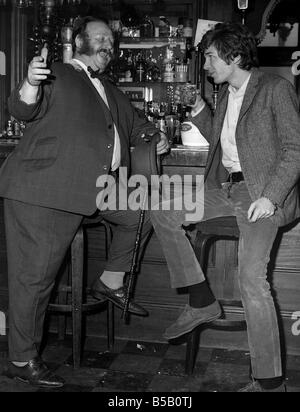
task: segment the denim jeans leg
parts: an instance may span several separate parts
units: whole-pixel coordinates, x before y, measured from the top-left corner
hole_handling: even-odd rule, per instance
[[[151,211],[150,216],[154,229],[162,247],[168,266],[170,274],[170,282],[172,288],[180,288],[190,286],[204,281],[205,279],[203,272],[196,257],[192,246],[186,235],[184,227],[192,222],[186,222],[187,209],[174,210],[174,200],[165,204],[160,204],[159,210]],[[233,209],[230,201],[228,200],[226,191],[220,189],[206,191],[202,200],[202,206],[204,209],[204,215],[202,220],[208,220],[216,217],[233,215]],[[201,204],[198,208],[201,209]]]
[[[263,219],[255,223],[249,223],[245,216],[238,216],[237,219],[241,234],[239,245],[239,285],[247,323],[248,341],[250,349],[253,376],[258,379],[264,379],[282,376],[282,368],[278,321],[274,301],[271,292],[271,288],[267,278],[267,268],[270,258],[270,253],[279,228],[269,219]]]

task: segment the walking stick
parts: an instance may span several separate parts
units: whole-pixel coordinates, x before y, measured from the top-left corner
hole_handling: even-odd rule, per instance
[[[141,241],[141,236],[144,222],[145,214],[145,207],[148,196],[148,189],[146,186],[142,203],[142,208],[140,212],[139,221],[138,227],[136,235],[134,251],[128,280],[127,291],[125,301],[125,305],[123,310],[122,317],[127,324],[128,316],[128,312],[129,304],[133,289],[135,282],[136,269],[140,247]]]
[[[122,317],[127,324],[128,315],[128,311],[130,299],[132,294],[135,281],[136,271],[141,241],[141,237],[145,216],[145,210],[146,204],[148,197],[148,192],[149,184],[145,188],[139,220],[138,227],[136,235],[135,244],[129,276],[124,308],[122,313]],[[147,172],[143,173],[142,170],[134,170],[135,174],[145,174],[148,178],[148,182],[150,182],[152,175],[160,175],[160,165],[159,156],[156,155],[156,144],[160,139],[160,135],[154,135],[149,143],[150,146],[148,152],[149,157],[147,162],[144,158],[145,164],[139,165],[139,169],[146,165],[148,168]],[[159,188],[159,182],[158,185]]]

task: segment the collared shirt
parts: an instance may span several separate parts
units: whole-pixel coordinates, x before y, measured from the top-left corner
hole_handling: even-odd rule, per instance
[[[241,167],[237,148],[236,139],[236,130],[239,117],[245,94],[251,75],[250,73],[249,76],[245,81],[241,87],[241,88],[237,90],[233,87],[230,84],[228,88],[229,92],[228,103],[226,114],[224,120],[223,127],[221,135],[221,143],[223,155],[222,160],[223,165],[228,171],[230,173],[241,172]]]
[[[120,165],[121,159],[121,147],[119,134],[115,124],[114,125],[114,148],[111,165],[111,170],[114,171],[118,169]],[[82,68],[86,73],[102,99],[104,101],[108,108],[110,110],[107,98],[104,87],[100,80],[96,78],[92,78],[89,73],[86,65],[81,61],[77,59],[71,59],[77,64],[81,66]]]

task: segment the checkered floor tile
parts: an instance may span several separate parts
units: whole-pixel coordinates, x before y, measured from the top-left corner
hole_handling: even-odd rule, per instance
[[[184,371],[185,345],[177,346],[153,342],[148,342],[117,340],[113,350],[109,352],[106,348],[106,340],[99,338],[88,338],[85,343],[85,348],[81,368],[75,371],[72,366],[72,342],[70,336],[63,341],[58,341],[56,336],[50,336],[46,347],[43,353],[43,358],[55,372],[66,380],[66,387],[55,391],[70,392],[147,392],[151,393],[158,392],[188,393],[205,392],[235,392],[249,382],[249,354],[242,351],[233,351],[209,348],[200,348],[193,376],[186,376]],[[3,336],[0,340],[0,392],[42,392],[47,390],[38,389],[8,379],[2,375],[7,363],[7,343]],[[286,374],[288,391],[295,392],[300,392],[300,357],[290,356],[287,359],[287,370]]]

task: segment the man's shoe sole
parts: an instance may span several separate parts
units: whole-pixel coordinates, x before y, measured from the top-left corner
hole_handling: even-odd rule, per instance
[[[124,310],[124,305],[121,304],[116,301],[112,298],[102,293],[97,291],[91,290],[90,293],[95,299],[100,300],[107,300],[111,301],[115,305],[122,310]],[[144,313],[133,311],[129,309],[128,308],[128,312],[139,316],[143,316],[145,317],[149,315],[147,311],[144,315]]]
[[[12,379],[18,382],[22,382],[21,383],[29,385],[34,387],[48,389],[57,389],[61,388],[65,386],[66,385],[62,383],[58,385],[52,385],[40,384],[34,383],[20,377],[15,377]]]
[[[190,332],[199,326],[208,323],[212,322],[215,320],[219,319],[222,314],[222,312],[218,312],[220,313],[202,321],[198,321],[200,322],[195,325],[191,326],[191,327],[183,332],[177,334],[172,336],[164,334],[163,337],[168,340],[176,339]]]

